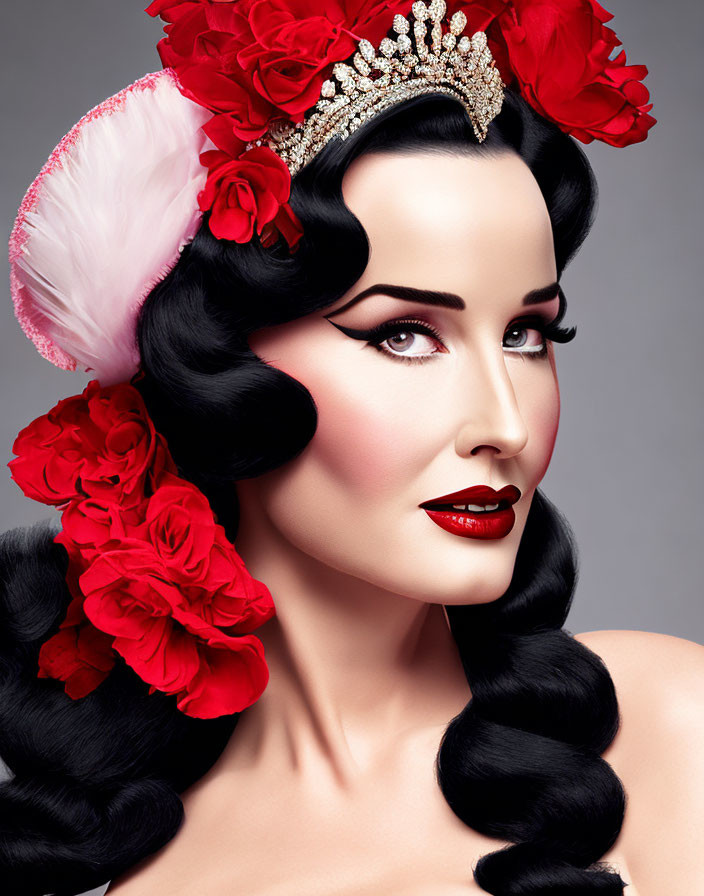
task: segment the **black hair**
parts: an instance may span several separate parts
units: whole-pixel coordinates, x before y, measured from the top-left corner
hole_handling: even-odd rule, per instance
[[[305,230],[298,252],[291,254],[282,239],[265,250],[257,239],[242,245],[214,239],[205,222],[170,274],[149,294],[138,319],[142,373],[134,381],[183,474],[203,490],[232,540],[239,522],[234,482],[277,468],[298,455],[314,434],[317,420],[314,402],[302,384],[259,359],[248,346],[248,337],[260,328],[295,319],[334,303],[360,278],[369,258],[369,244],[362,226],[342,201],[342,177],[353,160],[364,153],[427,151],[492,155],[514,151],[527,163],[543,193],[552,224],[558,276],[576,252],[592,224],[597,190],[588,162],[577,144],[508,89],[503,108],[480,145],[463,106],[446,95],[424,95],[385,110],[343,141],[336,137],[294,178],[290,202]],[[626,797],[620,781],[601,756],[618,729],[619,715],[613,682],[603,662],[564,629],[577,578],[577,555],[570,527],[539,489],[535,492],[508,591],[491,604],[448,607],[448,616],[473,696],[447,728],[436,759],[439,785],[454,813],[473,829],[513,844],[481,858],[473,872],[478,885],[493,894],[623,893],[624,881],[599,860],[616,840],[623,820]],[[183,821],[182,792],[212,767],[233,732],[238,715],[199,721],[177,711],[174,698],[154,693],[121,660],[101,686],[79,701],[68,698],[60,682],[36,678],[39,646],[58,629],[69,601],[65,580],[67,558],[49,523],[10,532],[0,541],[0,754],[14,776],[0,785],[0,873],[7,896],[72,896],[116,877],[169,842]]]

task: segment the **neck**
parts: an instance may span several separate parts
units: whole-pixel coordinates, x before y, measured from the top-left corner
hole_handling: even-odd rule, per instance
[[[340,787],[346,788],[398,747],[401,738],[437,728],[438,735],[469,700],[470,693],[443,607],[395,594],[330,567],[294,547],[273,530],[261,513],[242,513],[236,547],[250,573],[267,585],[273,596],[278,615],[256,631],[263,643],[271,677],[263,696],[240,718],[232,747],[234,761],[247,765],[272,760],[281,769],[282,757],[295,773],[320,775],[321,761]]]

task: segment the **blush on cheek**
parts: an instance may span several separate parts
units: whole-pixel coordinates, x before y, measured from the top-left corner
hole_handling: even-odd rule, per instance
[[[360,495],[378,500],[385,492],[396,493],[400,483],[408,480],[414,469],[413,455],[421,451],[423,440],[417,417],[408,406],[408,401],[389,402],[387,395],[382,399],[378,385],[374,395],[374,389],[349,392],[335,388],[333,384],[327,388],[318,389],[315,396],[318,409],[318,427],[308,450],[320,464]]]
[[[554,449],[559,426],[560,410],[559,390],[555,381],[555,388],[548,394],[544,395],[543,400],[535,408],[532,417],[532,427],[536,448],[536,465],[538,469],[538,481],[542,480],[548,468]]]

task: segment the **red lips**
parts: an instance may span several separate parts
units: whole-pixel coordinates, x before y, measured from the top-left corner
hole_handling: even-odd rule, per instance
[[[487,485],[477,485],[458,491],[421,503],[419,507],[424,508],[434,505],[447,504],[487,504],[498,503],[502,501],[508,502],[509,506],[517,502],[521,496],[520,490],[514,485],[506,485],[498,491]]]

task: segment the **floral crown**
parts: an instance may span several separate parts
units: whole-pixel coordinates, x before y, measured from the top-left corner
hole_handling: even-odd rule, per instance
[[[201,198],[201,209],[211,210],[210,227],[215,236],[248,243],[255,229],[267,246],[280,232],[293,250],[303,233],[286,201],[291,183],[275,195],[278,209],[259,190],[260,179],[248,175],[247,160],[283,173],[279,161],[284,160],[291,177],[334,136],[344,139],[369,117],[387,106],[424,92],[444,92],[463,100],[481,140],[489,122],[500,110],[503,85],[517,89],[540,114],[586,144],[596,138],[617,147],[644,140],[652,124],[648,91],[641,82],[647,67],[626,65],[625,51],[610,59],[620,40],[605,24],[613,17],[594,0],[434,0],[430,3],[370,0],[244,0],[240,2],[189,0],[155,0],[146,11],[167,21],[165,38],[157,45],[163,64],[176,70],[185,94],[211,111],[215,117],[204,128],[219,150],[202,158],[209,170],[208,188]],[[393,27],[395,42],[386,35]]]
[[[653,124],[643,65],[628,65],[617,35],[605,24],[613,17],[594,0],[389,0],[154,0],[146,11],[165,20],[166,37],[157,45],[165,70],[145,76],[90,111],[61,141],[23,198],[10,240],[11,288],[17,319],[43,356],[63,369],[85,368],[96,375],[81,395],[66,399],[22,431],[15,442],[12,476],[28,496],[62,510],[62,531],[55,537],[69,555],[67,581],[71,598],[65,618],[39,651],[39,676],[61,680],[70,698],[86,696],[106,678],[119,655],[154,690],[175,696],[181,712],[204,718],[240,711],[257,700],[269,679],[262,644],[253,632],[276,612],[268,589],[249,574],[199,489],[180,477],[163,437],[156,432],[132,378],[138,373],[137,315],[149,291],[172,270],[205,214],[213,236],[242,244],[257,238],[268,249],[281,238],[294,253],[304,232],[289,203],[292,177],[335,136],[343,140],[385,108],[413,96],[437,92],[455,97],[466,108],[478,140],[483,141],[508,88],[518,91],[539,114],[585,144],[595,139],[620,147],[644,140]]]

